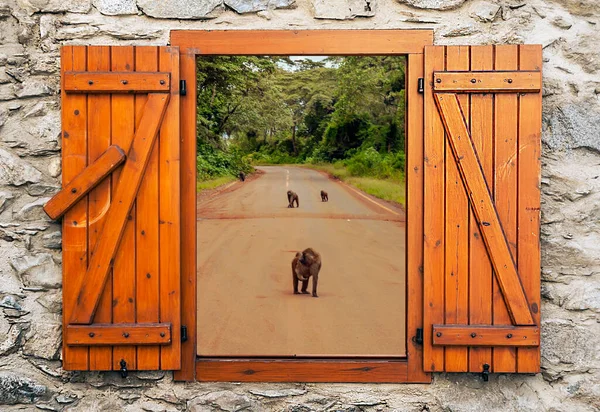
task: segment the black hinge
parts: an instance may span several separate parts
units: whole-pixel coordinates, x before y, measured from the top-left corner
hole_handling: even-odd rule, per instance
[[[125,379],[128,375],[127,364],[125,360],[123,359],[121,359],[120,364],[120,369],[121,377]]]
[[[424,78],[418,78],[418,93],[424,94]]]
[[[188,339],[187,330],[187,326],[181,326],[181,342],[186,342]]]
[[[180,95],[182,96],[186,96],[187,94],[186,80],[180,80]]]
[[[483,370],[481,373],[482,378],[484,382],[488,382],[489,378],[490,370],[490,365],[486,363],[486,364],[483,365]]]
[[[423,343],[423,329],[421,328],[417,328],[416,331],[415,342],[422,345]]]

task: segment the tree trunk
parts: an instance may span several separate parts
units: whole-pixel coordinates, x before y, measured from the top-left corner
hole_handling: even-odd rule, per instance
[[[296,133],[296,124],[294,123],[292,130],[292,139],[293,151],[294,155],[297,155],[296,140],[295,141]]]

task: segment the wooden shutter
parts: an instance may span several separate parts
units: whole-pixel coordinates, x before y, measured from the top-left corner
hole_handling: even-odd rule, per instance
[[[429,46],[425,48],[424,237],[424,365],[425,371],[466,372],[538,372],[540,365],[539,341],[540,309],[540,253],[539,230],[540,188],[541,78],[542,54],[540,46],[507,45],[503,46]]]
[[[62,133],[63,190],[46,205],[45,209],[52,218],[63,216],[63,366],[67,370],[175,370],[181,367],[180,265],[179,122],[179,55],[176,47],[105,47],[65,46],[61,52],[62,95]]]

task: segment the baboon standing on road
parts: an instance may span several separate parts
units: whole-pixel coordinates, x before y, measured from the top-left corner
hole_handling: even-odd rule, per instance
[[[322,202],[327,202],[328,200],[328,193],[322,190],[321,191],[321,196]]]
[[[321,259],[320,254],[315,251],[311,248],[307,248],[302,252],[297,253],[292,262],[292,269],[294,294],[310,294],[307,290],[308,285],[308,281],[311,276],[313,277],[312,284],[312,297],[318,297],[317,292],[318,277],[321,267]],[[298,292],[298,282],[302,280],[302,285],[301,292]]]
[[[240,181],[244,182],[245,180],[245,173],[242,171],[239,172],[239,177]]]
[[[288,190],[287,192],[288,204],[288,208],[293,208],[294,206],[294,202],[296,203],[296,207],[299,207],[299,200],[298,196],[295,192]]]

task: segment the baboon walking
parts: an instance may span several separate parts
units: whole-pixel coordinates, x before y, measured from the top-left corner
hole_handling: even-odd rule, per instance
[[[322,202],[327,202],[328,200],[328,193],[322,190],[321,191],[321,196]]]
[[[294,203],[295,201],[296,207],[299,207],[299,198],[297,194],[295,192],[288,190],[287,192],[288,204],[288,208],[292,208],[294,207]]]
[[[239,172],[239,177],[240,181],[244,182],[245,180],[245,173],[242,171]]]
[[[320,254],[315,251],[311,248],[307,248],[302,252],[298,252],[295,256],[292,262],[292,269],[294,294],[310,294],[307,290],[309,278],[312,276],[312,297],[318,297],[317,293],[318,277],[321,267],[321,259]],[[300,292],[298,292],[298,282],[302,281],[302,287]]]

